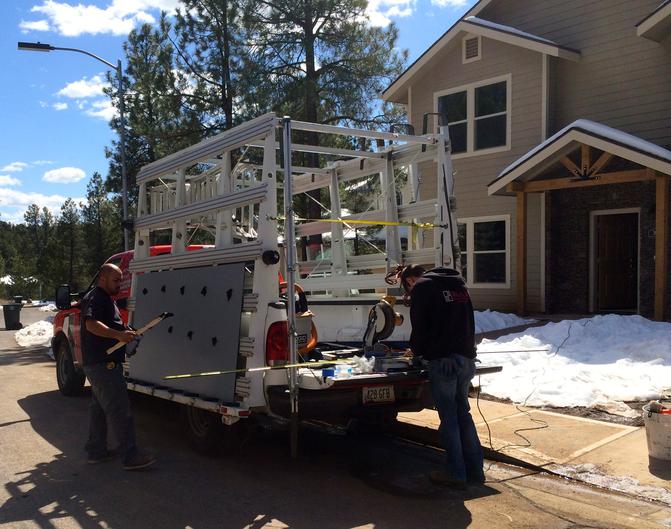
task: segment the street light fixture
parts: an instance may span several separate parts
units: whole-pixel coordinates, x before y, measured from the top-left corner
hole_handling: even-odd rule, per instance
[[[119,134],[121,146],[120,152],[121,156],[123,219],[122,223],[124,238],[124,250],[129,250],[128,198],[127,183],[126,151],[125,130],[125,107],[124,94],[123,73],[121,60],[118,60],[116,65],[103,59],[96,55],[82,49],[52,46],[48,44],[38,42],[34,43],[30,42],[18,42],[18,49],[25,51],[36,51],[40,52],[61,51],[70,51],[85,54],[101,62],[116,71],[118,82],[119,114]]]

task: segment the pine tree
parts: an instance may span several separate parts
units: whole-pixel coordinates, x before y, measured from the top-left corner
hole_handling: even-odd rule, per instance
[[[246,117],[252,117],[243,106],[239,105],[240,95],[239,87],[245,75],[244,59],[248,54],[248,49],[244,46],[243,31],[241,24],[242,0],[183,0],[183,9],[177,9],[175,31],[178,36],[176,44],[177,62],[182,80],[188,83],[190,90],[182,92],[182,97],[199,115],[205,134],[216,133],[230,128]]]

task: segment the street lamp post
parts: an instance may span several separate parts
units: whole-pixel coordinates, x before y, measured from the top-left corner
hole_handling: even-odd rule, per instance
[[[18,42],[18,49],[25,51],[39,51],[43,52],[58,51],[70,51],[85,54],[101,62],[116,71],[118,82],[119,114],[119,130],[118,130],[121,146],[120,150],[121,160],[122,195],[123,217],[122,223],[124,239],[124,250],[129,250],[128,200],[127,179],[126,154],[125,123],[125,112],[124,89],[122,64],[120,59],[115,65],[96,55],[81,49],[65,47],[58,47],[43,43]]]

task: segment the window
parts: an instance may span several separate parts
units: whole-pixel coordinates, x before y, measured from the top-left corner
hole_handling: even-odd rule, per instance
[[[500,216],[466,219],[460,220],[458,229],[461,254],[462,273],[469,287],[509,288],[509,216]]]
[[[510,75],[468,86],[441,92],[436,94],[436,111],[447,120],[453,154],[476,154],[508,150],[510,146]]]

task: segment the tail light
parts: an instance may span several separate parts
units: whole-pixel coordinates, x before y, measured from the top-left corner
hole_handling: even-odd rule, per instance
[[[281,362],[287,362],[289,358],[288,331],[288,326],[287,321],[277,321],[269,327],[266,338],[266,364],[271,366]]]

